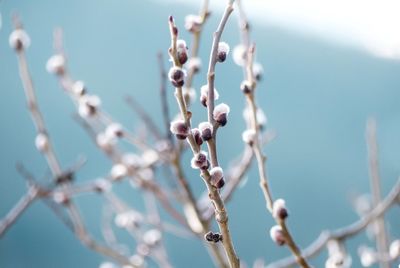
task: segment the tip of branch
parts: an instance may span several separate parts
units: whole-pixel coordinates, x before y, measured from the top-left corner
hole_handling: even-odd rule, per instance
[[[13,12],[12,15],[11,14],[13,24],[16,29],[21,29],[23,27],[19,14],[17,12]]]
[[[172,15],[170,15],[169,18],[169,22],[172,23],[174,22],[174,19]]]

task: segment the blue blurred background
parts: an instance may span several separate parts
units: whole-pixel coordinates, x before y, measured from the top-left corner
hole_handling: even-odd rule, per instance
[[[375,116],[378,123],[378,136],[383,189],[386,194],[397,179],[400,169],[400,63],[393,60],[381,59],[354,48],[334,45],[329,42],[254,21],[252,35],[258,44],[257,60],[263,64],[265,71],[264,79],[258,90],[258,102],[268,116],[268,129],[276,130],[277,138],[265,148],[268,158],[268,169],[274,196],[285,198],[291,214],[289,224],[295,238],[301,246],[305,246],[317,237],[321,230],[340,227],[358,219],[350,203],[352,195],[369,191],[365,129],[366,118]],[[118,120],[127,126],[139,130],[137,117],[124,105],[123,96],[131,93],[145,106],[158,123],[162,124],[158,93],[159,80],[156,53],[161,50],[166,53],[169,43],[167,16],[173,13],[178,24],[183,29],[184,15],[198,12],[198,6],[167,1],[96,1],[56,1],[48,0],[26,1],[5,1],[0,3],[3,25],[0,31],[0,127],[0,216],[4,215],[26,191],[24,180],[16,171],[15,164],[20,161],[39,179],[49,174],[45,162],[34,146],[35,131],[27,110],[14,52],[8,47],[8,37],[12,29],[10,16],[14,10],[19,13],[32,42],[27,54],[41,109],[47,123],[59,157],[64,167],[72,165],[80,154],[88,156],[88,163],[78,172],[77,181],[82,182],[107,174],[111,165],[72,118],[74,107],[60,88],[55,78],[46,72],[45,63],[52,54],[52,35],[55,25],[64,28],[66,50],[72,75],[85,81],[90,91],[102,97],[104,108]],[[37,202],[26,212],[0,241],[0,268],[35,267],[96,267],[103,261],[103,257],[85,248],[42,202]],[[266,212],[254,165],[247,184],[238,190],[228,205],[232,235],[241,258],[249,264],[260,257],[269,262],[288,255],[288,249],[276,247],[270,239],[268,231],[274,222]],[[224,167],[242,150],[241,133],[244,128],[242,116],[243,96],[239,89],[242,75],[241,69],[229,58],[226,64],[217,65],[216,86],[220,93],[220,100],[231,105],[230,123],[220,131],[219,153]],[[200,242],[193,239],[186,240],[167,235],[166,246],[172,262],[177,267],[212,267],[211,263]],[[77,201],[94,236],[100,237],[100,227],[102,198],[92,195],[83,197]],[[210,50],[212,35],[220,17],[220,11],[214,11],[206,26],[201,51],[204,64]],[[236,17],[232,15],[223,37],[232,47],[239,42]],[[355,249],[361,243],[373,245],[363,234],[346,244],[353,256],[353,267],[361,267]],[[387,216],[391,238],[400,237],[398,215],[399,211],[396,207]],[[143,206],[141,198],[122,185],[118,191],[124,199],[139,208]],[[202,193],[204,187],[196,173],[188,168],[196,194]],[[197,102],[193,108],[196,123],[207,115]],[[204,69],[195,79],[196,89],[207,82]],[[316,267],[323,267],[325,254],[313,261]],[[174,104],[172,87],[168,90],[170,103]],[[183,37],[189,41],[191,36],[182,30]]]

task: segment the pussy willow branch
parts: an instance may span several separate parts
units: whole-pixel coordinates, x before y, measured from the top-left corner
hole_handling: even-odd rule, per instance
[[[62,173],[61,167],[57,158],[54,152],[52,144],[50,140],[48,132],[45,125],[43,117],[38,106],[35,93],[32,79],[28,67],[24,49],[16,50],[18,61],[20,77],[23,84],[24,89],[28,107],[34,124],[38,133],[44,135],[48,140],[48,149],[43,152],[44,156],[47,161],[49,167],[52,172],[55,176],[53,177],[55,178]],[[16,28],[20,28],[19,22],[16,22]]]
[[[267,158],[262,151],[260,137],[260,129],[257,117],[257,106],[255,100],[256,81],[254,78],[253,65],[255,50],[255,45],[250,45],[249,27],[245,17],[239,0],[238,8],[240,9],[239,16],[241,16],[240,20],[241,24],[242,38],[243,45],[248,49],[247,53],[246,62],[244,71],[246,75],[247,80],[251,86],[250,94],[246,94],[247,105],[251,112],[251,126],[255,133],[255,139],[252,146],[257,162],[260,182],[259,183],[265,198],[267,210],[272,214],[273,198],[270,190],[265,163]],[[302,255],[290,232],[286,223],[286,219],[280,219],[276,218],[276,223],[280,226],[285,237],[285,243],[294,255],[299,265],[304,268],[308,268],[309,266],[307,262]]]
[[[304,257],[308,259],[317,256],[318,253],[323,250],[327,243],[331,240],[344,241],[351,238],[359,233],[364,230],[367,226],[373,222],[378,218],[383,216],[389,209],[392,206],[399,203],[400,195],[400,177],[386,197],[373,209],[369,212],[363,216],[357,221],[347,226],[331,231],[322,231],[318,238],[302,251]],[[267,268],[282,268],[293,267],[297,264],[295,258],[291,256],[278,261],[272,263],[267,266]]]
[[[170,202],[169,199],[162,189],[156,184],[153,182],[138,178],[139,186],[146,190],[150,191],[160,200],[160,204],[164,207],[167,212],[181,224],[185,227],[189,228],[185,220],[182,216],[174,207]],[[60,85],[63,87],[66,92],[71,93],[73,92],[72,85],[73,87],[73,80],[69,74],[65,65],[65,70],[62,75],[59,76]],[[121,154],[114,149],[111,152],[100,148],[114,163],[118,163],[121,158]],[[56,52],[63,54],[62,37],[61,32],[59,29],[55,35]],[[107,120],[99,123],[106,125],[113,121],[109,115],[105,115],[103,111],[97,111],[98,118]],[[97,132],[93,130],[90,123],[82,119],[78,121],[80,121],[82,126],[87,130],[89,134],[95,135]],[[129,176],[133,179],[139,175],[129,174]],[[133,135],[126,131],[125,131],[129,136],[133,137]],[[139,148],[146,149],[141,146],[136,144]],[[95,136],[91,138],[95,140]],[[70,94],[71,98],[74,95]],[[76,99],[72,98],[74,101]]]
[[[22,213],[39,197],[40,193],[39,189],[34,185],[31,185],[25,195],[21,197],[21,198],[0,222],[0,238],[3,236],[10,226],[12,226]]]
[[[221,192],[221,196],[225,203],[230,201],[235,191],[242,181],[246,174],[251,164],[254,157],[253,150],[247,145],[239,159],[233,161],[229,166],[225,176],[227,181],[224,187]],[[204,193],[198,203],[204,219],[210,220],[214,213],[214,209],[206,202],[208,198],[206,193]],[[275,131],[266,131],[263,137],[263,145],[270,143],[275,137]]]
[[[207,76],[208,88],[207,105],[208,121],[213,127],[212,137],[208,142],[207,140],[208,150],[210,155],[210,159],[212,167],[219,166],[218,162],[216,146],[217,131],[218,127],[213,117],[214,108],[215,104],[214,96],[215,78],[215,68],[217,61],[218,46],[224,29],[229,17],[233,10],[233,0],[230,0],[224,11],[222,18],[219,24],[217,29],[214,34],[210,56]]]
[[[370,181],[372,196],[372,206],[374,207],[381,202],[381,180],[379,172],[378,149],[376,129],[376,120],[372,118],[367,120],[366,132],[366,136],[368,152],[369,171],[370,175]],[[388,252],[388,242],[386,230],[385,225],[384,217],[380,217],[376,219],[376,233],[374,233],[375,237],[378,254],[382,256]],[[380,268],[390,268],[390,262],[384,260],[380,257],[379,264]]]
[[[160,203],[166,211],[170,215],[179,223],[186,228],[190,230],[190,227],[188,226],[186,221],[179,211],[177,211],[171,203],[169,199],[167,194],[155,183],[144,179],[139,177],[138,174],[128,174],[129,178],[138,183],[138,186],[145,190],[152,192],[160,202]],[[121,158],[121,154],[115,150],[111,151],[111,152],[103,149],[99,147],[100,150],[114,162],[112,163],[118,163]],[[86,121],[80,118],[78,121],[84,129],[89,133],[93,133],[90,124]],[[94,135],[91,139],[95,139]]]
[[[32,117],[34,123],[37,128],[38,133],[45,135],[48,139],[49,145],[51,144],[43,118],[39,110],[31,77],[26,60],[24,48],[16,50],[18,60],[21,79],[22,80],[28,104]],[[75,206],[71,200],[65,204],[65,207],[69,213],[72,223],[73,221],[74,231],[79,240],[85,245],[93,250],[110,257],[122,264],[131,264],[128,258],[115,251],[111,248],[98,244],[95,240],[91,239],[84,228],[83,222],[77,208]],[[62,172],[61,167],[51,146],[50,146],[44,152],[45,157],[52,172],[53,178],[57,179]],[[22,26],[19,22],[17,17],[15,21],[16,28],[22,28]],[[63,183],[63,185],[67,186],[68,183]]]
[[[236,254],[228,227],[228,218],[224,203],[217,188],[210,184],[210,173],[206,170],[202,170],[201,175],[206,185],[210,195],[209,196],[215,207],[216,217],[220,231],[223,236],[222,242],[227,256],[231,266],[236,268],[239,267],[239,260]],[[194,155],[201,150],[195,141],[191,131],[191,124],[182,90],[182,87],[176,87],[175,95],[185,124],[189,130],[189,134],[187,140],[191,148]],[[171,16],[170,20],[171,44],[169,51],[174,66],[181,67],[177,58],[176,54],[177,28]],[[222,20],[226,20],[230,13],[225,13]]]
[[[209,15],[209,11],[208,8],[209,4],[209,0],[204,0],[202,6],[200,13],[201,23],[199,31],[194,32],[193,34],[193,38],[191,52],[190,58],[197,58],[199,49],[201,33],[203,29],[205,23]],[[189,89],[190,89],[193,83],[193,79],[195,74],[195,70],[193,68],[189,68],[187,78],[185,82],[186,83],[185,87]]]

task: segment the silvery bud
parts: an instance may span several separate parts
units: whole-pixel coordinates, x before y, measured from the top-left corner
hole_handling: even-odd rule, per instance
[[[170,125],[170,131],[179,139],[186,139],[189,133],[189,130],[184,120],[178,119],[179,120],[172,121]]]
[[[286,243],[286,241],[285,236],[281,227],[282,226],[276,225],[270,229],[270,234],[271,238],[277,245],[282,246]]]
[[[207,153],[204,151],[200,151],[200,152],[195,154],[191,161],[191,167],[195,169],[208,169],[209,165],[209,163],[207,157]]]
[[[214,120],[220,124],[221,126],[225,126],[227,122],[227,117],[230,111],[230,107],[226,104],[225,103],[221,103],[214,108],[213,115]]]
[[[29,47],[31,42],[30,39],[29,35],[22,29],[16,29],[10,34],[9,39],[9,43],[10,47],[18,51]]]
[[[281,199],[278,199],[274,201],[273,206],[273,211],[272,213],[274,218],[278,219],[283,220],[287,218],[288,214],[285,204],[285,200]]]
[[[229,45],[225,42],[219,42],[217,52],[217,61],[222,63],[223,62],[225,61],[227,56],[229,53],[230,49]]]
[[[201,138],[205,141],[207,141],[211,139],[213,134],[213,126],[208,122],[204,122],[200,123],[198,128],[199,128],[201,134]]]
[[[223,187],[225,183],[224,178],[223,169],[220,167],[215,167],[210,170],[210,174],[211,178],[210,179],[210,183],[214,186],[219,189]]]
[[[175,67],[171,67],[168,74],[169,79],[173,85],[173,86],[178,87],[182,87],[184,84],[185,71],[178,67],[173,66]]]

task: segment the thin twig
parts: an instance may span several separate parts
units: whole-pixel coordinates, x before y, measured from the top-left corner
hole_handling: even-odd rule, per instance
[[[357,221],[351,224],[341,228],[331,231],[322,231],[318,238],[302,251],[302,255],[306,258],[309,259],[316,256],[326,245],[328,241],[332,240],[343,241],[347,239],[351,238],[356,235],[362,231],[370,224],[378,218],[383,216],[387,212],[391,206],[396,204],[399,202],[400,194],[400,177],[388,195],[372,210],[363,216]],[[297,263],[295,258],[292,256],[279,260],[268,265],[267,268],[281,268],[294,267]]]
[[[370,181],[372,196],[372,206],[374,207],[378,205],[381,201],[381,180],[379,172],[378,151],[377,137],[376,130],[376,120],[372,118],[367,120],[366,132],[366,136],[368,151],[368,158],[369,165]],[[388,242],[386,230],[385,225],[384,217],[380,217],[376,219],[376,233],[374,233],[376,241],[377,250],[379,255],[382,256],[388,252]],[[380,268],[390,268],[390,263],[380,258],[379,264]]]
[[[254,77],[253,68],[255,49],[255,45],[250,43],[249,26],[239,1],[238,2],[240,28],[242,35],[242,43],[247,50],[247,56],[243,70],[250,87],[250,92],[246,95],[247,105],[251,113],[250,119],[251,123],[251,127],[255,134],[255,139],[252,146],[257,163],[259,174],[259,184],[265,198],[267,210],[272,214],[273,200],[272,194],[270,190],[266,167],[265,163],[267,158],[262,151],[262,145],[260,131],[260,127],[257,116],[257,111],[258,109],[255,100],[256,81]],[[299,265],[304,268],[308,268],[309,266],[307,262],[301,253],[290,232],[286,223],[286,219],[281,219],[275,218],[276,223],[281,227],[285,239],[285,243],[294,255]]]
[[[233,0],[230,0],[224,11],[223,15],[217,29],[214,33],[214,36],[212,44],[207,75],[208,88],[207,105],[207,109],[208,121],[212,126],[216,125],[215,121],[213,117],[214,108],[215,104],[214,94],[215,80],[215,68],[217,61],[217,56],[219,43],[224,29],[229,17],[233,10]],[[207,143],[209,151],[212,168],[218,166],[218,160],[217,156],[216,143],[217,131],[218,127],[214,127],[213,130],[212,137]]]
[[[169,106],[167,98],[166,85],[167,79],[167,75],[164,66],[163,60],[163,56],[162,52],[159,52],[157,56],[159,66],[160,80],[160,93],[162,110],[162,114],[165,127],[166,134],[165,134],[170,143],[173,144],[174,140],[172,134],[169,130],[171,120],[170,119],[170,115]]]
[[[141,105],[133,96],[129,95],[125,96],[124,100],[132,110],[138,114],[143,123],[147,126],[150,131],[150,133],[152,133],[156,139],[161,139],[162,135],[160,130],[156,124],[150,116]]]
[[[193,59],[198,57],[200,43],[201,33],[203,29],[205,23],[210,14],[208,8],[209,4],[209,0],[204,0],[199,14],[201,19],[200,28],[199,30],[194,32],[193,35],[193,39],[191,49],[191,53],[190,57]],[[189,68],[187,78],[185,82],[185,88],[190,89],[193,83],[195,73],[195,69],[193,68]],[[190,105],[190,103],[187,104]]]
[[[4,235],[7,230],[12,226],[24,211],[37,199],[40,194],[39,190],[35,185],[31,185],[28,190],[7,214],[0,222],[0,238]]]

